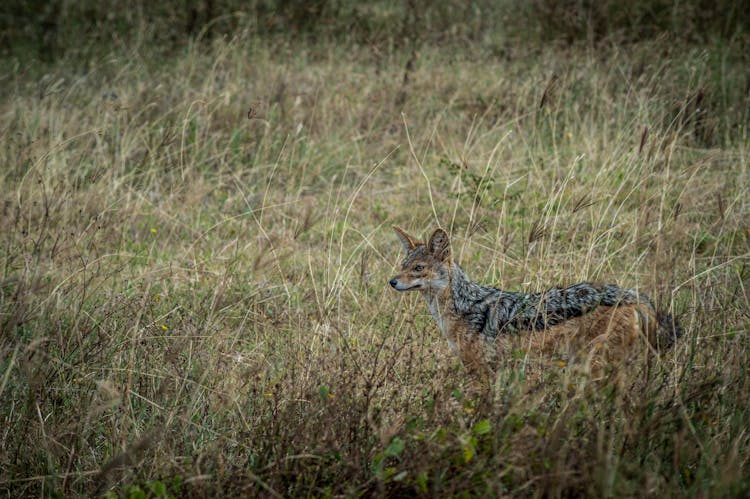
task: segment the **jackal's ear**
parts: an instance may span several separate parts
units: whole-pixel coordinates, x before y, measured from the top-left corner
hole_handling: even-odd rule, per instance
[[[421,243],[411,236],[398,226],[393,226],[393,230],[394,229],[400,241],[407,252],[411,251],[415,248]]]
[[[437,228],[429,239],[428,248],[431,254],[440,261],[444,261],[451,257],[451,253],[450,240],[448,235],[443,229]]]

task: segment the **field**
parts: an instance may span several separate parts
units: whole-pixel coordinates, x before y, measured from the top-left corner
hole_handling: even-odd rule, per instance
[[[750,340],[750,167],[748,57],[742,39],[692,43],[665,35],[627,43],[493,43],[472,40],[383,45],[240,33],[190,41],[166,54],[147,43],[104,47],[92,57],[61,57],[52,61],[6,57],[0,88],[0,201],[0,492],[9,497],[99,495],[113,497],[397,495],[735,497],[750,495]],[[524,352],[502,361],[490,392],[476,393],[418,295],[397,294],[387,284],[404,255],[391,228],[394,223],[423,236],[439,225],[452,233],[456,258],[474,279],[518,292],[593,279],[641,289],[680,318],[686,334],[672,350],[628,364],[624,383],[592,380],[585,367],[550,358],[541,381],[525,377]]]

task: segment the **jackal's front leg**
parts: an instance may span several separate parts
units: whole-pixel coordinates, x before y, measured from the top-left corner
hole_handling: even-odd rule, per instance
[[[488,357],[488,347],[484,339],[479,335],[475,333],[468,333],[456,338],[456,344],[458,348],[461,361],[464,367],[468,372],[474,381],[484,386],[488,385],[492,378],[493,373],[491,367]]]

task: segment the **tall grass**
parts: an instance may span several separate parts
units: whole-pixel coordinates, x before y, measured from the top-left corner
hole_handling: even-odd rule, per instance
[[[91,60],[85,70],[60,60],[38,80],[20,63],[5,80],[1,189],[0,487],[8,496],[130,495],[351,495],[390,494],[740,496],[748,494],[748,269],[748,105],[740,74],[742,51],[728,43],[698,48],[658,39],[621,48],[509,48],[505,53],[455,46],[388,51],[239,36],[187,49],[165,64],[156,64],[145,47]],[[539,383],[527,380],[515,359],[504,359],[490,393],[475,394],[418,296],[398,296],[385,286],[401,256],[391,223],[420,234],[439,224],[452,231],[456,256],[472,278],[516,291],[590,279],[641,288],[680,317],[687,334],[670,352],[629,365],[625,383],[591,382],[585,371],[551,358]]]

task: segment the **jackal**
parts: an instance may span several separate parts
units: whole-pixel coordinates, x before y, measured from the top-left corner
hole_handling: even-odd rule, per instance
[[[506,291],[473,282],[453,259],[449,236],[443,229],[436,229],[427,243],[420,242],[400,228],[393,226],[407,253],[399,274],[390,280],[390,285],[398,291],[419,290],[426,300],[431,313],[449,344],[469,370],[484,377],[493,370],[491,365],[497,355],[507,355],[514,344],[520,344],[539,353],[562,353],[568,347],[591,352],[598,364],[627,357],[643,337],[655,348],[669,347],[681,334],[680,327],[671,315],[657,312],[651,300],[644,294],[632,289],[623,289],[611,284],[599,285],[585,282],[566,287],[553,287],[543,292],[523,293]]]

